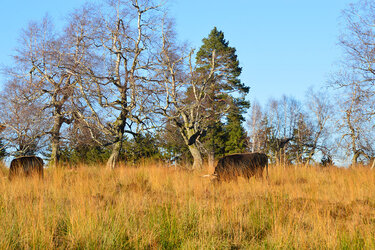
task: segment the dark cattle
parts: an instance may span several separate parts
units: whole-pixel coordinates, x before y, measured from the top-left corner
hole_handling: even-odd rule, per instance
[[[236,180],[239,175],[248,179],[253,176],[259,177],[263,177],[263,171],[266,166],[266,173],[268,179],[268,158],[266,154],[260,153],[246,153],[242,154],[234,154],[225,156],[219,160],[214,172],[214,176],[220,181]]]
[[[41,178],[43,178],[43,167],[44,163],[42,159],[40,157],[34,156],[22,156],[24,157],[20,157],[13,159],[10,165],[9,174],[10,181],[13,177],[18,176],[28,176],[37,175]]]

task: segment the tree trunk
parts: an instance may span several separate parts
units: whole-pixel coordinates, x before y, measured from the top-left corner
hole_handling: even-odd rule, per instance
[[[52,138],[51,148],[52,148],[50,163],[52,167],[57,167],[59,163],[60,157],[60,153],[59,138]]]
[[[121,150],[124,137],[124,130],[126,122],[127,112],[126,108],[126,104],[124,104],[121,111],[114,124],[115,132],[115,137],[116,139],[113,145],[112,151],[106,165],[108,168],[112,169],[116,168],[117,164],[119,160]],[[123,103],[127,103],[123,100],[126,100],[126,92],[122,92],[122,97]]]
[[[59,163],[60,157],[60,132],[63,121],[62,115],[58,114],[59,115],[55,115],[54,122],[54,124],[51,132],[52,136],[51,141],[51,154],[50,165],[54,167],[57,167]]]
[[[352,159],[352,166],[355,167],[357,165],[358,161],[358,159],[360,155],[358,152],[355,152]]]
[[[122,146],[122,140],[118,140],[120,141],[115,142],[113,146],[112,152],[106,164],[107,168],[114,169],[116,166],[119,160],[120,153]]]
[[[216,127],[217,126],[213,126],[213,132],[210,139],[211,145],[209,146],[208,153],[208,164],[210,168],[214,168],[215,154],[215,147],[216,149],[215,143]],[[214,116],[213,114],[212,116]]]
[[[210,168],[214,168],[215,166],[214,167],[215,159],[215,153],[214,151],[210,151],[209,153],[208,151],[208,164]]]
[[[188,146],[189,150],[193,157],[193,164],[192,168],[193,170],[197,170],[201,169],[203,165],[203,161],[202,156],[196,144],[193,144]]]
[[[193,164],[192,169],[194,170],[201,169],[203,165],[203,160],[202,155],[197,145],[196,140],[197,142],[197,137],[195,136],[199,131],[198,132],[189,124],[187,116],[183,114],[184,121],[185,121],[184,125],[178,124],[180,123],[175,122],[175,124],[179,127],[180,133],[184,140],[193,158]]]
[[[305,167],[308,167],[310,163],[310,161],[311,161],[313,156],[315,153],[315,146],[310,153],[308,155],[307,159],[305,163]]]

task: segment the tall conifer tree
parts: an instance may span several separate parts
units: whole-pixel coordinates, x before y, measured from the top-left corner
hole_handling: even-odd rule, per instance
[[[206,74],[210,66],[210,61],[214,52],[216,56],[216,65],[220,70],[217,71],[212,81],[209,91],[209,97],[206,106],[206,112],[211,113],[211,119],[209,122],[209,127],[204,143],[209,153],[209,161],[213,162],[214,155],[221,155],[230,152],[238,151],[242,152],[245,148],[238,149],[236,148],[226,149],[227,145],[222,141],[231,141],[234,143],[238,136],[243,137],[244,131],[242,127],[242,122],[244,119],[242,115],[245,109],[249,107],[249,102],[245,100],[245,96],[249,92],[249,88],[244,85],[239,78],[242,69],[239,65],[239,61],[237,57],[235,48],[229,46],[229,42],[225,40],[224,33],[215,27],[210,33],[208,37],[203,39],[203,43],[198,52],[196,58],[198,67],[198,71],[202,74]],[[227,131],[223,133],[223,127],[222,118],[227,118],[229,123],[227,128],[241,130],[238,135],[233,131]],[[228,111],[219,115],[215,111],[220,109]],[[229,117],[229,112],[235,112],[236,114]],[[235,124],[241,127],[235,127]]]

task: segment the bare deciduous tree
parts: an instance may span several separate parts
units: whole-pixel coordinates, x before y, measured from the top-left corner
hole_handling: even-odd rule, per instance
[[[333,108],[330,100],[330,96],[326,93],[320,92],[314,92],[312,88],[307,91],[307,97],[306,110],[309,115],[311,122],[311,127],[312,131],[311,138],[310,142],[308,142],[309,152],[306,160],[306,164],[309,164],[315,154],[319,151],[324,155],[330,156],[330,151],[329,140],[330,134],[328,128],[328,124],[333,118]]]
[[[250,134],[250,142],[253,151],[260,151],[267,152],[273,161],[279,164],[284,163],[309,163],[317,151],[326,151],[326,147],[322,138],[328,135],[326,131],[327,125],[327,121],[332,115],[328,100],[328,96],[314,92],[309,90],[307,105],[309,107],[305,110],[299,101],[293,98],[284,96],[279,100],[270,100],[265,109],[263,110],[258,103],[253,104],[252,110],[248,123]]]
[[[269,124],[269,148],[271,155],[273,155],[276,162],[280,164],[282,163],[285,164],[292,159],[287,159],[286,148],[287,143],[294,137],[294,133],[298,125],[298,121],[300,116],[301,110],[301,106],[299,102],[295,99],[291,97],[284,96],[279,100],[271,100],[268,104],[268,111],[266,114],[268,118]]]
[[[17,81],[19,79],[15,78],[6,84],[0,95],[0,114],[2,125],[2,139],[9,150],[11,155],[17,156],[22,155],[32,155],[42,151],[45,146],[45,131],[50,126],[50,122],[44,120],[45,113],[42,108],[43,104],[37,101],[32,98],[33,92],[28,89],[28,85]]]
[[[82,98],[87,106],[88,114],[77,112],[80,118],[87,123],[88,128],[92,123],[96,125],[102,132],[108,136],[109,142],[113,146],[111,155],[107,163],[108,168],[114,168],[118,162],[125,132],[135,135],[146,128],[151,123],[152,107],[148,102],[152,93],[149,88],[152,73],[153,55],[152,51],[158,45],[154,43],[161,36],[157,29],[160,25],[163,14],[160,3],[147,0],[135,0],[129,1],[115,0],[106,5],[101,7],[101,12],[88,14],[80,21],[91,24],[83,29],[84,33],[81,40],[90,45],[87,55],[92,64],[81,64],[82,69],[80,73],[79,86]]]
[[[352,157],[351,161],[353,166],[357,164],[361,156],[365,157],[369,160],[374,154],[373,142],[375,138],[373,137],[374,125],[372,117],[367,112],[367,104],[361,96],[361,91],[359,86],[353,83],[352,85],[345,87],[345,93],[341,93],[338,99],[338,104],[340,115],[338,118],[337,127],[340,137],[339,145],[346,151],[347,155]]]
[[[206,112],[204,104],[208,101],[208,91],[213,83],[212,79],[217,69],[215,65],[216,56],[214,50],[211,60],[209,69],[205,74],[199,73],[193,63],[192,58],[194,51],[176,45],[170,30],[165,28],[163,36],[163,45],[159,57],[159,74],[160,80],[154,89],[162,89],[160,95],[156,96],[158,105],[158,112],[167,118],[168,122],[177,127],[181,135],[193,158],[193,169],[198,169],[202,167],[203,163],[203,159],[202,154],[204,150],[199,140],[200,137],[204,135],[208,125],[209,116],[213,114]],[[223,110],[216,110],[215,112],[219,113]]]
[[[267,139],[266,127],[264,125],[264,118],[261,105],[256,101],[255,100],[252,104],[251,109],[249,120],[247,122],[248,127],[250,131],[250,139],[249,137],[250,142],[251,152],[265,152],[265,146]]]
[[[74,72],[75,67],[82,62],[82,41],[71,39],[69,32],[69,27],[63,32],[59,33],[55,32],[54,27],[50,19],[46,16],[41,23],[31,23],[24,31],[21,37],[21,43],[14,58],[16,66],[7,70],[7,74],[18,79],[18,81],[25,85],[22,89],[28,89],[32,91],[32,95],[29,98],[41,104],[40,109],[44,112],[46,120],[51,121],[50,126],[44,132],[49,135],[51,143],[51,165],[57,166],[59,159],[63,125],[72,123],[73,106],[72,101],[75,91],[75,86],[77,82]]]
[[[345,25],[344,29],[340,38],[340,44],[344,52],[344,59],[341,65],[341,70],[334,78],[331,84],[340,94],[338,105],[340,109],[339,126],[339,131],[341,134],[341,144],[348,154],[352,155],[352,164],[355,165],[362,156],[368,159],[374,157],[373,142],[373,134],[375,123],[374,119],[375,115],[374,105],[375,101],[375,34],[374,30],[375,16],[375,1],[362,0],[357,3],[352,5],[342,13]]]

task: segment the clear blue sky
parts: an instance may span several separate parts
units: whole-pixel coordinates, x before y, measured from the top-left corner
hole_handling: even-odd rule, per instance
[[[171,0],[171,15],[175,17],[178,32],[180,39],[189,41],[193,47],[199,48],[202,38],[206,37],[214,26],[223,31],[231,46],[236,47],[240,63],[243,68],[242,81],[251,87],[249,100],[258,99],[262,104],[272,97],[277,98],[284,94],[302,98],[309,86],[323,86],[326,82],[329,75],[334,69],[334,65],[340,58],[340,50],[337,45],[339,30],[339,19],[342,9],[355,0],[266,0],[262,1],[256,0]],[[54,22],[62,22],[66,14],[85,2],[84,0],[66,0],[62,1],[50,0],[2,0],[0,11],[0,26],[1,30],[0,49],[0,64],[10,64],[10,56],[16,46],[21,29],[26,27],[30,20],[39,20],[47,13],[54,18]],[[0,76],[0,88],[5,78]]]

